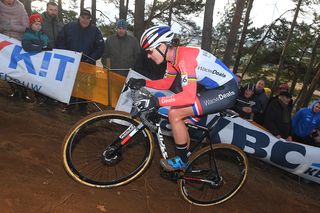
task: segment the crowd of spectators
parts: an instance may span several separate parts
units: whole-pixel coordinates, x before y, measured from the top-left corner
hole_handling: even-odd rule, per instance
[[[47,7],[45,12],[41,14],[33,14],[29,18],[23,5],[19,0],[0,0],[0,33],[16,39],[22,41],[22,46],[25,51],[31,51],[38,52],[55,48],[71,50],[83,53],[80,61],[95,65],[97,60],[101,59],[103,65],[113,71],[127,77],[128,69],[132,68],[151,79],[161,79],[165,73],[166,67],[165,61],[159,65],[155,64],[152,60],[148,58],[146,51],[140,48],[138,40],[128,32],[128,24],[124,19],[119,19],[116,23],[116,33],[108,37],[105,42],[99,29],[91,23],[91,12],[85,9],[81,11],[78,20],[65,24],[58,18],[58,7],[56,3],[52,2],[47,3]],[[288,141],[292,140],[316,146],[320,145],[313,139],[318,137],[317,130],[320,125],[320,101],[316,101],[307,108],[300,109],[297,113],[292,116],[292,111],[293,103],[292,96],[289,91],[289,85],[285,83],[279,85],[275,92],[273,97],[270,97],[271,89],[266,86],[266,80],[260,79],[256,83],[248,82],[241,87],[242,80],[240,75],[236,75],[239,83],[239,92],[237,100],[233,108],[242,118],[253,121],[269,130],[271,134],[278,138],[282,138]],[[63,105],[62,110],[72,112],[75,108],[75,103],[79,103],[78,108],[81,113],[86,114],[87,110],[86,100],[81,99],[71,96],[70,105]],[[28,92],[26,88],[11,82],[9,82],[12,93],[10,96],[19,98],[25,100],[29,99]],[[41,105],[53,100],[35,91],[34,95],[37,102]],[[174,39],[175,45],[179,46],[179,39]],[[171,90],[177,91],[180,89],[172,87]]]

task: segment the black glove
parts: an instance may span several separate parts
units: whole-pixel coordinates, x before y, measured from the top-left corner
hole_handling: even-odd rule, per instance
[[[52,47],[48,46],[46,46],[41,49],[44,51],[48,51],[52,50]]]
[[[146,84],[146,80],[142,79],[140,79],[130,78],[128,82],[127,83],[128,87],[132,89],[139,89],[145,86]]]
[[[157,97],[150,95],[151,96],[146,96],[136,101],[135,101],[134,105],[140,109],[142,111],[144,111],[155,110],[159,108],[159,102]]]

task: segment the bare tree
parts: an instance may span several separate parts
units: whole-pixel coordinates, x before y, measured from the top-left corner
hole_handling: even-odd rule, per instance
[[[246,0],[237,0],[235,11],[232,22],[231,27],[228,38],[226,46],[226,49],[224,54],[223,61],[227,66],[231,66],[232,56],[237,38],[238,32],[240,25],[241,19],[245,4]]]
[[[247,32],[247,28],[249,23],[250,17],[250,13],[252,8],[253,2],[255,0],[249,0],[245,17],[243,27],[241,36],[240,41],[238,46],[238,50],[236,58],[234,65],[233,72],[236,73],[237,73],[240,62],[240,60],[242,56],[243,47],[245,40],[245,39]]]
[[[84,8],[84,0],[80,0],[80,13]]]
[[[134,33],[135,37],[139,39],[143,33],[144,31],[144,16],[145,4],[145,0],[135,0],[135,6],[134,23]]]
[[[96,25],[96,0],[92,0],[91,2],[92,2],[91,10],[92,14],[92,24]]]
[[[213,14],[215,2],[215,0],[206,0],[205,10],[204,15],[203,27],[202,34],[202,39],[201,48],[209,52],[211,52],[212,36],[212,30]]]
[[[61,20],[63,20],[62,11],[62,0],[58,0],[58,16],[59,20],[63,21]]]
[[[306,92],[307,93],[309,83],[311,80],[311,76],[313,68],[317,54],[317,50],[320,44],[320,34],[319,34],[313,46],[311,56],[310,61],[308,64],[307,72],[306,73],[304,77],[303,86],[300,93],[299,97],[300,97],[298,101],[297,102],[297,107],[295,108],[299,109],[303,106],[308,105],[305,102],[307,96]]]
[[[285,57],[289,44],[290,40],[292,36],[293,31],[296,25],[296,21],[299,13],[302,1],[303,0],[299,0],[297,4],[294,17],[292,22],[291,27],[289,31],[281,53],[279,61],[278,68],[275,79],[272,89],[272,94],[274,90],[275,91],[276,88],[279,83],[280,76],[281,72],[284,68],[284,61]]]

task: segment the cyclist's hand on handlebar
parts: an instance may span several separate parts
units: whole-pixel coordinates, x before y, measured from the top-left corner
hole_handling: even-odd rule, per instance
[[[159,103],[158,98],[152,95],[151,96],[147,96],[142,98],[134,103],[134,105],[141,109],[141,111],[144,111],[155,110],[159,108]]]
[[[130,78],[128,82],[127,83],[128,87],[132,89],[139,89],[145,86],[146,84],[146,80],[142,79],[140,79]]]

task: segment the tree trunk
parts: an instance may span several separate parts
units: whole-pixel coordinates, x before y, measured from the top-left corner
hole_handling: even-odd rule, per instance
[[[171,26],[172,19],[173,7],[174,0],[170,0],[170,3],[168,17],[168,26]]]
[[[134,23],[134,33],[135,37],[139,40],[144,31],[144,16],[145,4],[145,0],[135,0],[135,6]]]
[[[156,11],[156,8],[157,0],[153,0],[152,8],[151,9],[150,14],[146,22],[144,27],[147,28],[149,28],[150,25],[154,15]]]
[[[250,13],[252,8],[253,2],[255,0],[249,0],[245,17],[244,21],[243,28],[240,40],[238,47],[238,50],[234,66],[233,71],[235,73],[237,73],[240,62],[240,60],[242,56],[243,47],[245,40],[245,39],[247,32],[247,28],[249,23],[250,17]]]
[[[130,0],[126,0],[125,10],[124,19],[127,20],[128,11],[129,1]]]
[[[225,64],[225,65],[229,67],[231,64],[233,52],[237,38],[238,31],[240,26],[241,19],[244,8],[244,7],[246,0],[237,0],[235,11],[232,22],[231,27],[228,38],[226,46],[226,49],[224,54],[223,61]]]
[[[203,25],[202,35],[202,39],[201,48],[209,52],[211,52],[212,38],[212,30],[213,14],[215,2],[215,0],[206,0]]]
[[[317,72],[315,76],[311,82],[311,83],[306,93],[306,97],[304,103],[303,102],[302,106],[306,106],[310,103],[313,93],[319,84],[320,78],[320,66],[318,66]]]
[[[20,1],[24,6],[29,17],[32,13],[31,6],[31,0],[20,0]]]
[[[120,0],[119,11],[119,19],[123,19],[126,20],[126,14],[125,16],[126,9],[125,4],[125,0]]]
[[[259,41],[250,57],[249,61],[243,71],[241,77],[243,78],[249,67],[257,51],[263,43],[264,41],[267,37],[267,36],[272,29],[273,27],[276,23],[277,22],[281,19],[281,17],[289,11],[291,10],[288,10],[286,11],[282,14],[275,20],[271,23],[268,29],[263,38]]]
[[[96,25],[96,0],[92,0],[92,4],[91,8],[92,14],[92,24]]]
[[[297,102],[297,107],[299,110],[305,101],[306,97],[306,93],[308,89],[308,86],[311,80],[311,74],[313,70],[314,63],[317,55],[317,49],[320,43],[320,34],[319,34],[315,43],[312,49],[312,53],[310,61],[308,65],[307,71],[304,77],[303,86],[301,90],[301,93],[300,98]]]
[[[58,0],[58,17],[60,21],[63,21],[62,10],[63,12],[62,5],[62,0]]]
[[[289,45],[290,40],[292,36],[293,31],[296,24],[296,22],[300,9],[300,5],[301,7],[302,0],[299,0],[297,4],[296,11],[295,9],[295,14],[292,22],[291,27],[288,34],[283,48],[282,51],[279,61],[278,68],[275,79],[272,89],[272,91],[271,95],[272,95],[276,88],[279,83],[280,76],[281,72],[284,68],[284,63],[285,55]]]
[[[80,13],[84,8],[84,0],[80,0]]]

